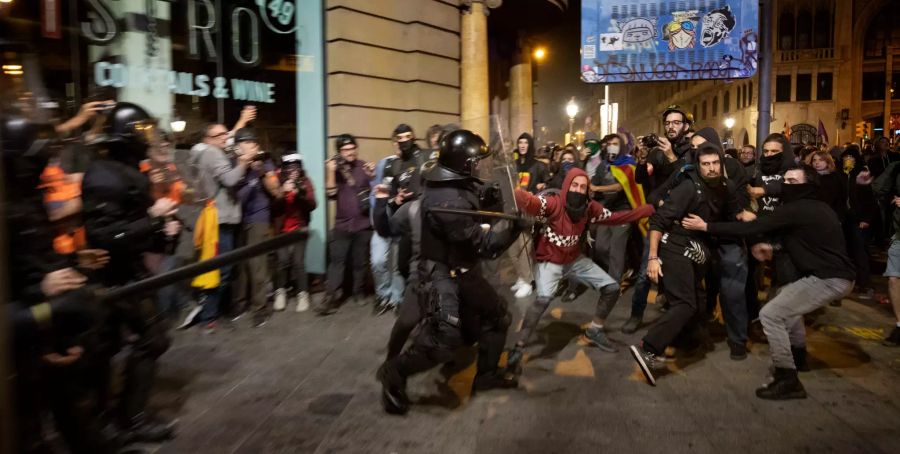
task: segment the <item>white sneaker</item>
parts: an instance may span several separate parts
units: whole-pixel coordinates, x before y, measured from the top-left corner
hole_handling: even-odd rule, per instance
[[[522,278],[518,278],[514,285],[510,288],[511,291],[516,292],[521,288],[524,286],[529,285]]]
[[[310,302],[309,293],[305,291],[301,291],[297,296],[297,301],[296,312],[304,312],[308,310],[310,306]]]
[[[274,311],[283,311],[286,307],[286,291],[283,289],[277,289],[275,297],[273,307]]]
[[[532,291],[532,285],[529,283],[525,283],[519,287],[515,294],[515,298],[525,298],[531,295]]]

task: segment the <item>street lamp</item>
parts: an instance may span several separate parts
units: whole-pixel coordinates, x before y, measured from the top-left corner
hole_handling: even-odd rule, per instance
[[[732,129],[735,124],[735,120],[733,117],[729,117],[724,120],[724,124],[726,128],[725,137],[725,141],[728,147],[733,147],[733,133]]]
[[[541,47],[539,47],[534,50],[533,55],[534,59],[538,62],[541,62],[545,58],[547,53],[545,48]]]
[[[572,136],[574,127],[574,120],[578,113],[579,108],[575,101],[573,96],[567,104],[565,109],[569,119],[569,135]]]

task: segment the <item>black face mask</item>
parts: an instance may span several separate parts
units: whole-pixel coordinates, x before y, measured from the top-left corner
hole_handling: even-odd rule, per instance
[[[815,185],[807,183],[804,184],[786,184],[782,185],[782,198],[786,204],[787,203],[803,199],[817,199],[817,189]]]
[[[716,188],[720,186],[722,182],[722,177],[720,176],[715,177],[711,178],[707,178],[702,176],[701,177],[707,186],[711,188]]]
[[[401,157],[405,160],[411,158],[413,154],[415,149],[415,145],[413,140],[404,141],[398,142],[401,153]]]
[[[777,154],[772,156],[763,156],[759,158],[760,168],[764,174],[769,175],[780,173],[783,162],[783,157],[781,152]]]
[[[588,204],[588,198],[587,194],[580,193],[572,191],[568,191],[566,197],[566,211],[573,222],[579,222],[586,212]]]

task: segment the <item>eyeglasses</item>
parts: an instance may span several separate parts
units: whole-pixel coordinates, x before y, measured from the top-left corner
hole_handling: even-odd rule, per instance
[[[682,126],[684,123],[684,121],[676,120],[672,121],[666,121],[664,122],[664,126]]]

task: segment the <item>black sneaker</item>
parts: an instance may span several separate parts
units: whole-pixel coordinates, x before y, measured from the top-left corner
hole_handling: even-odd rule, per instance
[[[728,342],[730,350],[730,359],[736,361],[743,360],[747,358],[747,351],[746,344],[742,343],[736,343]]]
[[[377,376],[382,385],[382,404],[385,411],[390,414],[403,415],[407,413],[409,409],[409,399],[405,392],[405,384],[392,382],[386,362],[378,369]]]
[[[149,420],[142,414],[133,419],[129,425],[120,431],[120,441],[122,444],[143,443],[160,443],[169,440],[174,439],[176,431],[176,424],[174,421],[170,422],[165,422]]]
[[[796,369],[776,368],[773,375],[773,381],[757,389],[756,394],[760,399],[774,400],[805,399],[807,395],[804,388],[798,378]]]
[[[611,353],[615,353],[619,350],[614,347],[604,330],[600,328],[590,327],[585,331],[584,335],[589,343],[596,346],[603,351]]]
[[[622,326],[621,331],[626,334],[632,334],[636,332],[639,328],[642,322],[642,317],[633,315],[625,322],[626,323]]]
[[[641,371],[651,386],[656,386],[656,382],[653,373],[654,370],[664,369],[665,365],[657,359],[657,356],[645,350],[639,346],[632,345],[629,349],[634,359],[637,363]]]
[[[891,332],[884,340],[882,343],[885,346],[892,347],[896,347],[900,346],[900,327],[895,326]]]

